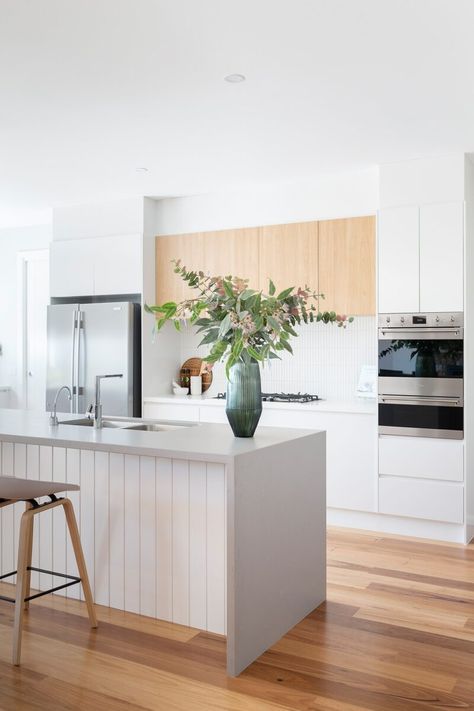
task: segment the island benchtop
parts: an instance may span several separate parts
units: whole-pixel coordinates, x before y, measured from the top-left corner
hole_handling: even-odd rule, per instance
[[[54,427],[50,425],[48,414],[16,409],[0,409],[0,440],[23,443],[70,448],[83,449],[168,458],[220,462],[229,462],[240,456],[303,438],[326,435],[322,431],[288,428],[260,427],[253,438],[235,438],[229,426],[221,424],[196,424],[178,429],[159,432],[139,431],[131,429],[111,428],[96,429],[77,425],[61,425]],[[58,414],[60,420],[77,419],[78,414]],[[138,420],[142,422],[156,422],[156,420]]]

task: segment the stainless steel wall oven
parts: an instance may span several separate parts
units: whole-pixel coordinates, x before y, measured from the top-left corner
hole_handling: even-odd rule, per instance
[[[414,314],[379,314],[378,333],[378,387],[379,433],[392,434],[463,439],[463,313],[418,313]]]

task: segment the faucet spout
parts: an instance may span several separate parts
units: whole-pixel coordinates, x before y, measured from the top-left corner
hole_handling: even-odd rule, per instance
[[[58,426],[57,409],[57,403],[59,396],[63,390],[67,390],[69,402],[72,398],[71,389],[66,385],[62,385],[64,386],[59,387],[55,395],[55,396],[49,420],[51,426]]]
[[[89,412],[92,411],[94,422],[94,428],[98,429],[102,429],[102,415],[101,392],[101,380],[109,378],[122,378],[124,374],[106,374],[102,375],[97,375],[95,379],[95,402],[91,408],[89,408]]]

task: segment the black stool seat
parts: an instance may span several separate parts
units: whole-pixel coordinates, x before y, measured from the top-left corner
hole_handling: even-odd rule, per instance
[[[77,491],[81,488],[77,485],[69,483],[41,481],[7,476],[0,476],[0,501],[25,501],[66,491]]]

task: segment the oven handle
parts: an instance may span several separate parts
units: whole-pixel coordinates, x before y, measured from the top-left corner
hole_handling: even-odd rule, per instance
[[[394,337],[402,339],[408,335],[416,335],[419,340],[438,338],[442,334],[446,334],[455,339],[463,339],[463,329],[458,327],[434,328],[426,328],[422,329],[409,327],[396,329],[394,328],[379,328],[379,334],[383,336],[389,336],[393,339]]]
[[[379,396],[379,402],[386,404],[402,404],[411,405],[417,403],[427,405],[440,405],[462,406],[463,402],[461,397],[442,397],[420,396],[400,396],[392,395],[390,396]]]

